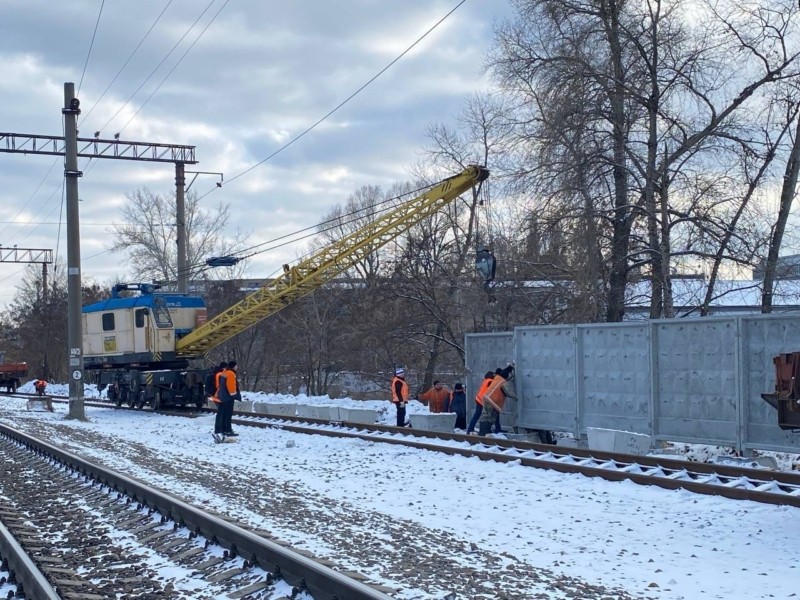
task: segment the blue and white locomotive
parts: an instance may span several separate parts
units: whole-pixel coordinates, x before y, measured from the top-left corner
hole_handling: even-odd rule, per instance
[[[142,407],[148,404],[155,409],[170,406],[203,405],[205,401],[203,383],[206,371],[202,369],[190,369],[188,359],[177,355],[175,345],[177,340],[207,321],[207,311],[202,298],[185,294],[157,292],[158,286],[151,284],[115,284],[110,298],[82,307],[84,362],[88,381],[96,383],[100,390],[108,388],[107,397],[118,404]],[[120,292],[139,291],[139,295],[123,297]]]

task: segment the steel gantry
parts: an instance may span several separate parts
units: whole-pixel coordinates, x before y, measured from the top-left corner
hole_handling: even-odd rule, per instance
[[[195,157],[195,146],[129,141],[124,140],[77,137],[77,157],[82,158],[95,158],[191,164],[197,164]],[[0,152],[23,154],[55,155],[60,156],[65,155],[65,138],[61,136],[51,136],[0,132]]]

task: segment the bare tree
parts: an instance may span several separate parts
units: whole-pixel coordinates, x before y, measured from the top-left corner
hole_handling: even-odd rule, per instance
[[[67,289],[64,264],[57,264],[48,277],[46,294],[43,285],[42,269],[36,265],[27,266],[17,286],[15,296],[1,317],[3,335],[2,340],[7,359],[28,362],[31,376],[66,381],[69,372],[67,340]],[[104,292],[99,286],[85,281],[82,290],[82,302],[86,304],[98,301]]]
[[[379,186],[371,186],[367,185],[360,188],[350,195],[343,206],[338,205],[327,214],[318,228],[323,243],[334,243],[339,240],[363,227],[381,214],[392,201],[384,195]],[[366,255],[363,260],[357,262],[350,270],[353,276],[359,278],[368,285],[372,283],[380,272],[381,264],[381,253],[376,251]]]
[[[794,198],[797,192],[798,178],[800,171],[800,120],[798,116],[797,109],[793,106],[796,125],[794,134],[786,164],[781,191],[779,209],[769,246],[767,259],[765,265],[765,271],[762,296],[762,313],[771,313],[772,307],[773,291],[779,253],[781,248],[786,225],[789,217]]]
[[[723,0],[700,8],[695,4],[649,0],[643,4],[604,0],[514,0],[520,18],[499,28],[496,48],[488,63],[517,107],[508,117],[513,124],[512,144],[518,191],[535,190],[540,196],[539,212],[554,200],[560,215],[577,215],[575,197],[585,198],[583,214],[595,220],[607,283],[606,320],[614,321],[624,318],[624,292],[631,274],[641,271],[651,282],[651,317],[672,315],[671,278],[673,258],[684,259],[693,251],[684,242],[694,236],[692,229],[709,230],[698,214],[688,215],[677,207],[696,194],[694,190],[673,188],[675,182],[690,183],[692,172],[730,170],[753,129],[754,107],[777,86],[798,76],[797,6],[786,0],[774,0],[754,6]],[[702,10],[704,28],[688,27]],[[674,254],[673,234],[685,248]],[[706,214],[713,220],[719,220],[720,210]],[[700,261],[715,253],[704,252],[695,256]]]
[[[145,188],[125,195],[129,201],[123,208],[122,224],[113,226],[111,233],[113,241],[111,252],[126,252],[131,259],[131,276],[143,280],[156,280],[173,283],[177,281],[176,201],[174,192],[168,195],[156,194]],[[220,233],[228,225],[229,207],[220,203],[213,211],[202,210],[197,194],[190,190],[185,199],[185,214],[187,245],[187,263],[191,277],[197,277],[206,270],[205,259],[215,255],[229,255],[242,246],[243,235],[238,231],[232,240],[224,239]]]

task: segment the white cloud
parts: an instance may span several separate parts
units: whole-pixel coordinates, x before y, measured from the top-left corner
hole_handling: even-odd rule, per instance
[[[100,5],[88,0],[54,4],[45,0],[8,0],[0,4],[0,103],[0,131],[62,135],[63,81],[74,81],[82,102],[81,136],[91,137],[98,129],[106,139],[122,129],[121,139],[194,145],[199,163],[186,170],[223,172],[225,184],[217,189],[215,177],[199,176],[192,188],[200,194],[212,193],[204,202],[230,204],[232,217],[227,235],[233,236],[238,228],[266,241],[286,229],[272,217],[280,209],[296,229],[315,225],[333,206],[364,184],[384,186],[407,179],[408,167],[417,161],[426,125],[439,121],[453,122],[466,95],[486,86],[481,60],[490,46],[492,21],[510,14],[507,1],[465,3],[424,41],[329,119],[263,165],[233,180],[306,130],[385,67],[457,3],[452,0],[411,0],[401,3],[349,0],[336,3],[229,3],[179,65],[178,60],[219,7],[215,4],[162,66],[156,68],[206,5],[186,0],[175,0],[124,70],[119,70],[166,4],[159,0],[105,4],[85,74],[83,69]],[[65,227],[45,223],[61,219],[62,160],[48,157],[0,154],[0,221],[11,221],[22,205],[35,223],[23,228],[0,222],[0,238],[10,244],[22,239],[30,246],[66,249]],[[175,184],[172,165],[80,160],[86,175],[80,180],[81,218],[92,224],[118,221],[124,194],[145,185],[158,193],[169,193]],[[84,275],[102,281],[107,273],[119,275],[122,257],[105,253],[84,265]],[[107,233],[97,224],[81,228],[84,247],[112,244]],[[259,256],[252,269],[288,260],[283,248],[274,256]],[[12,276],[14,265],[0,265],[0,278]],[[117,79],[99,103],[100,96],[116,75]],[[172,74],[155,90],[172,68]]]

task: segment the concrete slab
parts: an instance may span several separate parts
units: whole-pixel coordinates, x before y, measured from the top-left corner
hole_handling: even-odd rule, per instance
[[[456,413],[437,413],[435,414],[412,414],[409,416],[412,428],[427,431],[434,431],[452,433],[454,429]]]
[[[54,412],[52,405],[51,397],[39,397],[37,398],[31,398],[27,400],[27,411],[39,411]]]
[[[738,457],[718,455],[710,458],[709,462],[714,464],[729,465],[748,468],[764,468],[774,470],[778,470],[778,464],[776,459],[771,456],[745,457]]]
[[[347,408],[336,406],[328,406],[329,414],[328,418],[333,421],[340,421],[345,420],[347,412]]]
[[[307,405],[297,404],[297,416],[305,418],[320,419],[329,420],[331,416],[330,406],[323,406]]]
[[[584,448],[585,446],[580,441],[573,438],[562,437],[556,439],[556,444],[558,447],[579,448]]]
[[[273,416],[295,416],[297,411],[296,412],[297,405],[294,403],[272,403],[254,402],[253,411],[257,413]]]
[[[649,452],[653,444],[651,436],[627,431],[591,427],[587,429],[588,445],[589,449],[610,452],[643,455]]]
[[[511,440],[527,442],[536,443],[542,443],[538,435],[529,433],[508,433],[504,433],[507,439]]]
[[[339,407],[340,414],[345,411],[346,415],[341,416],[341,419],[352,423],[373,424],[377,421],[379,411],[370,409],[347,408]]]

